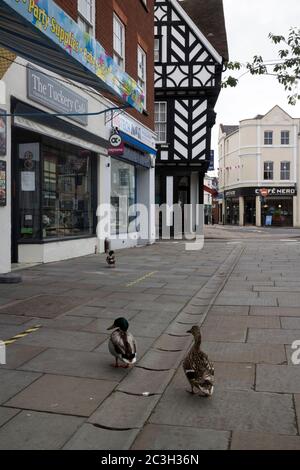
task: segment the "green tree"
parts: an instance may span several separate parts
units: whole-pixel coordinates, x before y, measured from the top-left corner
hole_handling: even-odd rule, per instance
[[[300,76],[300,28],[290,28],[289,32],[287,37],[270,33],[268,37],[272,41],[274,45],[279,46],[278,55],[277,59],[273,61],[264,61],[261,55],[255,55],[250,63],[243,64],[240,62],[228,62],[224,71],[239,71],[243,70],[243,74],[237,78],[230,75],[226,77],[222,83],[222,87],[224,88],[237,86],[240,78],[247,73],[254,75],[270,75],[275,77],[281,85],[283,85],[288,94],[288,103],[294,105],[300,100],[300,96],[298,88]]]

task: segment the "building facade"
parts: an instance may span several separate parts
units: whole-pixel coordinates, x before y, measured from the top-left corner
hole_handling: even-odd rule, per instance
[[[211,129],[215,122],[214,108],[220,91],[223,61],[227,59],[227,49],[226,34],[222,1],[207,2],[195,0],[155,0],[155,42],[154,46],[155,66],[155,125],[158,138],[156,168],[156,203],[182,207],[188,204],[193,210],[185,231],[196,232],[197,204],[203,204],[203,180],[210,161]],[[167,223],[172,229],[173,223],[171,218]]]
[[[234,225],[274,226],[300,227],[300,209],[298,192],[299,172],[299,119],[293,118],[277,105],[264,115],[259,115],[252,119],[242,120],[238,126],[220,125],[219,142],[219,190],[221,199],[219,203],[222,223]]]
[[[151,208],[154,201],[154,167],[155,149],[153,83],[153,1],[119,0],[106,1],[84,0],[69,2],[63,0],[39,2],[40,23],[36,21],[36,11],[29,12],[28,5],[5,0],[0,10],[0,134],[0,223],[1,227],[0,273],[10,272],[11,263],[27,263],[50,262],[104,251],[105,238],[111,239],[112,249],[155,242],[155,221],[151,210],[145,215],[148,231],[141,236],[136,203]],[[17,42],[12,40],[15,15],[22,20],[32,35],[38,35],[41,46],[49,51],[49,69],[38,46],[29,52],[26,35]],[[110,136],[116,132],[121,137],[123,151],[117,155],[110,153]],[[43,23],[43,11],[48,12],[53,24]],[[99,208],[106,204],[114,209],[102,214]],[[120,204],[121,199],[126,200],[125,215]],[[106,215],[106,224],[101,226],[102,215]],[[11,32],[8,26],[8,17],[12,17]],[[68,60],[74,79],[70,79]]]

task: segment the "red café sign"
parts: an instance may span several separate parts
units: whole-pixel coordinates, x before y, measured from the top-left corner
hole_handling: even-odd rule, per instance
[[[263,197],[267,197],[269,193],[269,190],[265,188],[262,188],[260,191],[261,196]]]
[[[124,143],[121,136],[116,132],[114,132],[110,137],[109,142],[108,155],[111,156],[122,156],[124,153]]]

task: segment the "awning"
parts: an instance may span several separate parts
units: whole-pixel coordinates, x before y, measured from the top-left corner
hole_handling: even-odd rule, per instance
[[[205,185],[203,185],[203,189],[205,193],[206,192],[210,194],[215,197],[218,195],[218,191],[213,188],[211,188]]]
[[[106,91],[115,95],[124,103],[142,112],[144,107],[144,96],[141,89],[134,80],[117,65],[111,57],[107,55],[103,47],[92,37],[80,29],[76,22],[51,0],[0,0],[0,44],[10,50],[30,61],[63,76],[91,87],[101,92]]]
[[[144,144],[136,139],[121,131],[119,131],[119,133],[121,136],[124,142],[136,148],[144,153],[153,154],[151,155],[156,155],[156,150]]]

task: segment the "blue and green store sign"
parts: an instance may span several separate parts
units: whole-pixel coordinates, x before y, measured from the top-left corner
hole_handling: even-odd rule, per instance
[[[0,0],[0,44],[36,64],[54,71],[59,74],[93,87],[101,91],[107,91],[119,97],[123,102],[143,113],[145,98],[142,91],[135,81],[117,65],[96,39],[80,29],[76,22],[51,0]]]

